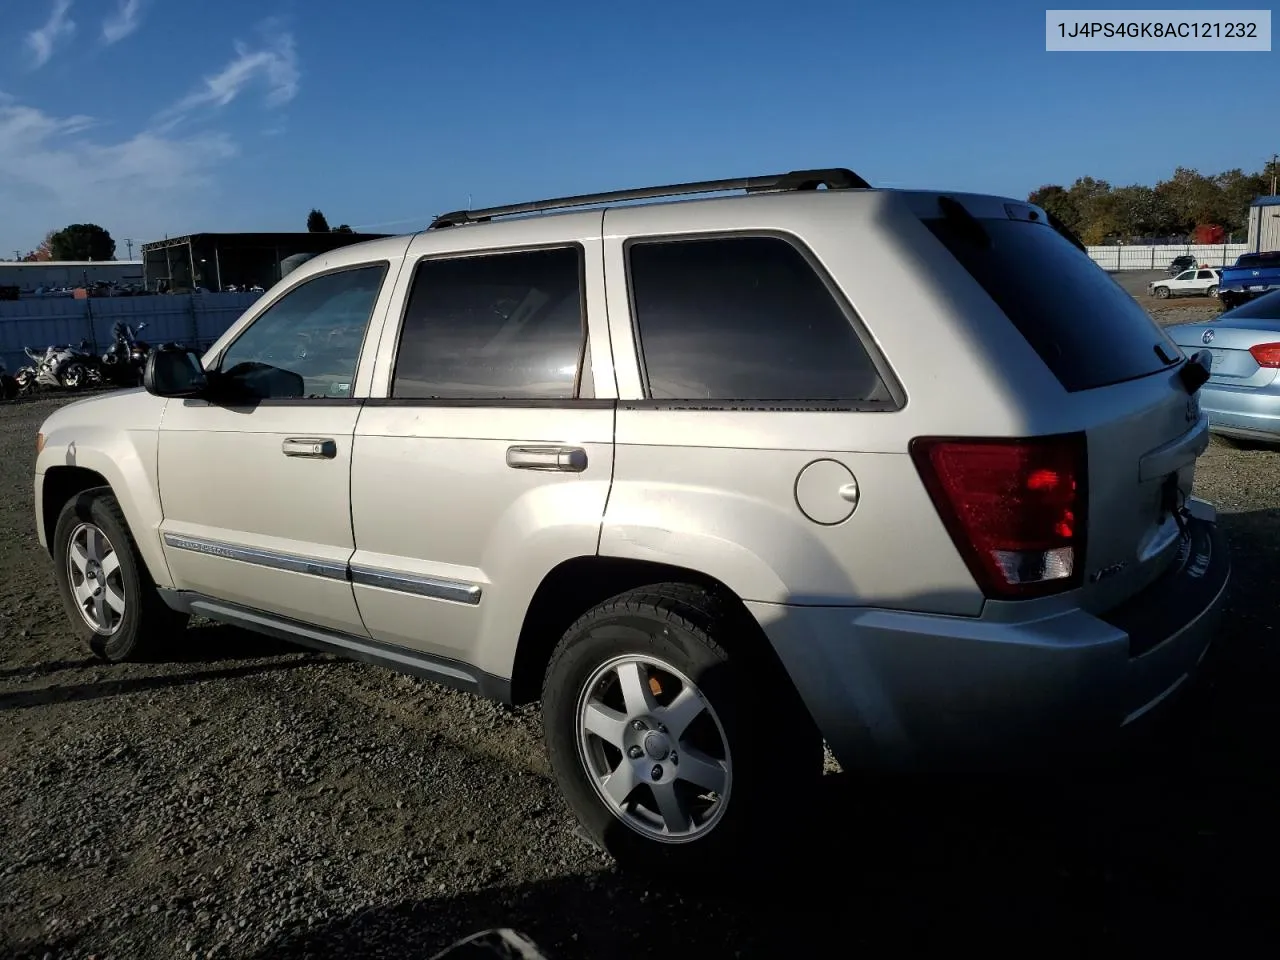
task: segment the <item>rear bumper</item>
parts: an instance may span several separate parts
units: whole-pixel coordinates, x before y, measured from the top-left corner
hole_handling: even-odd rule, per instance
[[[1012,623],[874,609],[800,607],[754,603],[748,605],[766,631],[829,745],[845,769],[882,769],[968,765],[985,758],[1001,763],[1118,741],[1118,731],[1166,704],[1191,676],[1211,642],[1224,602],[1231,569],[1227,546],[1215,522],[1195,520],[1174,568],[1123,607],[1100,617],[1076,608],[1031,621]]]
[[[1280,386],[1274,383],[1266,387],[1253,388],[1207,383],[1200,390],[1201,412],[1208,416],[1211,430],[1224,434],[1260,439],[1280,441]]]

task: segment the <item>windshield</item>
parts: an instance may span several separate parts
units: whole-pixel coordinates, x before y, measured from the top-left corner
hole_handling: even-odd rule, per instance
[[[980,219],[967,224],[954,217],[925,220],[926,225],[987,292],[1068,391],[1092,389],[1153,374],[1182,360],[1182,352],[1140,306],[1115,280],[1058,233],[1041,224],[1009,219]]]

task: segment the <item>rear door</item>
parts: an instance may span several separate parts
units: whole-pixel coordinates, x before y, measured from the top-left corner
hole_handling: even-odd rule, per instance
[[[603,301],[600,212],[428,231],[412,240],[395,302],[404,306],[386,322],[373,388],[355,430],[351,512],[356,540],[350,572],[361,617],[373,638],[506,677],[524,614],[542,578],[562,561],[595,554],[612,474],[615,393]],[[554,223],[557,242],[548,242],[547,223]],[[472,246],[459,252],[463,236]]]
[[[1188,395],[1176,374],[1184,358],[1178,347],[1133,299],[1083,252],[1043,222],[1045,216],[1027,205],[982,198],[964,198],[965,211],[952,216],[924,207],[918,209],[927,226],[978,282],[1054,375],[1065,393],[1041,403],[1040,421],[1086,431],[1089,464],[1086,560],[1081,599],[1086,608],[1104,611],[1158,578],[1176,553],[1180,530],[1170,508],[1190,497],[1196,459],[1208,445],[1208,422],[1199,409],[1198,398]],[[1057,277],[1052,296],[1046,296],[1040,277]]]

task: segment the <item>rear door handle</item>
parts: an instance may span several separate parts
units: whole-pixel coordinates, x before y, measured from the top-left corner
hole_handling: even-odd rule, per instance
[[[332,459],[336,457],[337,447],[335,440],[327,438],[288,438],[282,442],[282,451],[285,456],[292,457],[320,459]]]
[[[584,448],[567,446],[510,446],[506,453],[506,462],[509,467],[516,469],[568,472],[583,472],[587,466],[587,454]]]

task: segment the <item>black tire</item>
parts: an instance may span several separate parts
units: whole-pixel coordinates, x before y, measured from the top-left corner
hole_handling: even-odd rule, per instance
[[[8,401],[17,398],[20,392],[19,384],[15,379],[7,374],[0,374],[0,400]]]
[[[1168,299],[1170,296],[1170,289],[1166,286],[1157,286],[1154,290],[1155,297],[1159,299]]]
[[[1207,295],[1211,298],[1218,298],[1219,289],[1217,285],[1214,285],[1207,289]]]
[[[822,774],[823,740],[759,633],[759,628],[739,604],[702,587],[681,583],[660,583],[631,590],[594,607],[567,630],[552,656],[544,678],[542,707],[546,745],[558,786],[589,836],[626,868],[672,876],[728,869],[744,854],[758,865],[763,855],[794,852],[799,837],[778,825],[778,810],[800,811]],[[679,670],[695,684],[718,719],[731,758],[729,787],[720,816],[703,834],[681,842],[664,842],[628,825],[601,799],[578,742],[578,706],[586,686],[598,668],[627,653],[653,657]],[[769,708],[747,704],[753,695]],[[650,786],[641,780],[634,790]]]
[[[60,376],[60,380],[63,387],[69,390],[76,390],[85,387],[87,383],[88,373],[86,367],[79,363],[72,363],[67,366]]]
[[[141,557],[116,499],[108,486],[82,491],[66,503],[60,513],[54,530],[52,546],[55,580],[74,633],[100,658],[113,662],[146,660],[176,642],[178,633],[184,629],[189,618],[169,608],[160,597]],[[68,561],[71,536],[84,523],[94,524],[106,536],[119,559],[119,576],[126,607],[118,625],[108,634],[97,632],[80,612],[73,591]]]

